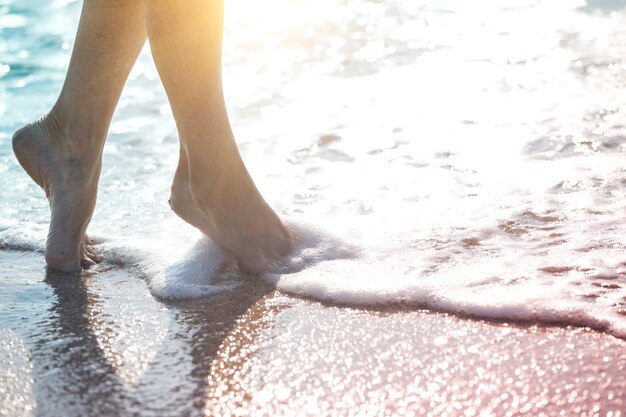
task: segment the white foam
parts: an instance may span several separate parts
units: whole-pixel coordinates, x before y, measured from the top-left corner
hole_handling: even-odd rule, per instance
[[[43,253],[45,249],[45,241],[48,229],[47,225],[29,222],[18,223],[14,222],[7,222],[0,230],[0,248],[8,250],[25,251],[31,251]]]
[[[223,251],[221,247],[202,235],[195,233],[178,240],[175,233],[168,236],[161,236],[149,241],[141,239],[116,239],[112,237],[97,236],[95,250],[102,255],[106,263],[137,271],[146,281],[153,295],[160,298],[173,299],[201,297],[217,292],[231,289],[239,285],[233,278],[237,272],[235,260]]]
[[[298,273],[320,263],[343,259],[358,258],[361,250],[357,245],[344,240],[328,231],[324,230],[320,227],[305,223],[286,220],[284,222],[293,236],[292,249],[288,255],[274,262],[269,266],[268,271],[264,276],[268,279],[275,280],[278,275]]]
[[[297,268],[289,271],[290,259],[282,260],[280,272],[267,272],[264,277],[275,284],[278,289],[293,294],[341,305],[368,306],[394,305],[416,308],[428,308],[470,317],[550,324],[586,326],[626,338],[626,323],[622,315],[612,307],[626,296],[626,290],[613,286],[609,293],[591,302],[584,297],[602,284],[590,278],[601,271],[611,279],[620,275],[620,267],[609,262],[600,263],[595,258],[595,268],[581,266],[561,274],[558,268],[545,268],[545,258],[520,249],[511,249],[507,255],[468,257],[467,251],[463,251],[460,244],[441,251],[442,257],[433,257],[430,251],[413,251],[399,248],[383,250],[378,246],[375,251],[362,246],[358,253],[341,249],[333,250],[326,244],[337,244],[336,240],[320,239],[320,234],[316,232],[317,241],[308,238],[307,245],[319,244],[319,255],[308,258],[305,267],[296,261]],[[561,257],[555,265],[581,265],[580,255],[574,252],[568,259]],[[300,249],[296,249],[294,258],[299,260]],[[450,257],[446,266],[440,259]],[[557,271],[554,275],[541,270]],[[304,252],[316,252],[309,247]]]
[[[399,236],[396,230],[378,233],[377,237],[358,229],[359,223],[342,228],[342,238],[313,224],[323,222],[319,219],[307,223],[290,220],[286,223],[294,237],[294,248],[287,256],[272,263],[262,277],[286,293],[341,305],[366,306],[396,305],[412,308],[427,308],[477,318],[586,326],[626,338],[626,323],[619,307],[626,297],[626,290],[620,285],[626,272],[625,264],[600,257],[592,252],[582,253],[576,249],[602,231],[604,240],[618,242],[626,235],[624,224],[610,222],[612,233],[606,233],[607,221],[585,230],[560,230],[570,236],[569,251],[562,248],[549,265],[544,254],[536,252],[535,245],[504,232],[497,226],[462,231],[459,235],[449,231],[443,232],[448,239],[437,249],[410,247],[411,234],[419,241],[425,231],[416,229]],[[141,273],[154,297],[168,299],[196,298],[235,288],[248,278],[239,273],[235,259],[209,239],[200,235],[179,235],[169,232],[150,241],[95,235],[96,249],[105,257],[106,263]],[[42,251],[45,230],[41,225],[21,224],[0,232],[0,242],[14,249]],[[514,218],[541,222],[548,221],[522,210]],[[618,260],[624,242],[611,249]],[[606,248],[600,256],[610,254]]]
[[[237,275],[234,261],[216,244],[206,237],[202,237],[177,261],[168,265],[163,269],[151,273],[152,268],[146,268],[145,272],[148,277],[150,289],[155,296],[163,298],[188,298],[199,297],[231,289],[239,285],[234,279]]]
[[[197,241],[187,248],[181,243],[176,244],[167,240],[157,240],[150,243],[139,240],[124,239],[120,240],[98,238],[97,248],[110,263],[139,270],[146,279],[152,294],[159,298],[174,299],[203,297],[217,292],[229,290],[238,286],[246,277],[239,272],[235,259],[207,237],[201,236]],[[347,242],[321,229],[300,223],[286,222],[294,237],[294,249],[285,257],[272,263],[263,278],[276,283],[283,274],[299,274],[321,263],[359,258],[360,249],[355,245]]]

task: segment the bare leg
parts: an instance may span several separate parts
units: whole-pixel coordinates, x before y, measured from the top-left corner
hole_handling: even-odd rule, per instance
[[[141,0],[85,0],[75,43],[66,79],[59,97],[50,113],[41,119],[18,130],[13,136],[13,147],[18,161],[35,182],[43,188],[49,200],[51,211],[51,220],[46,247],[46,262],[50,267],[65,271],[72,271],[92,265],[97,260],[86,241],[86,229],[95,207],[103,146],[114,110],[128,75],[146,39]]]
[[[144,0],[146,23],[151,49],[162,81],[166,90],[177,124],[181,141],[180,159],[172,187],[171,206],[178,215],[234,254],[243,270],[253,273],[262,272],[270,261],[287,254],[289,247],[289,236],[281,222],[259,193],[243,163],[234,140],[224,102],[221,79],[221,48],[223,25],[223,0]]]

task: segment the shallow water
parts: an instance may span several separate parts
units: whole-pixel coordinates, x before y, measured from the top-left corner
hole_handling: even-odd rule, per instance
[[[160,302],[151,295],[142,281],[117,268],[79,275],[46,273],[39,254],[5,251],[0,258],[0,275],[12,279],[0,294],[0,416],[295,416],[442,416],[475,415],[493,416],[560,415],[619,416],[626,405],[626,342],[588,329],[533,326],[525,327],[461,319],[438,313],[392,309],[357,309],[329,306],[285,296],[260,279],[249,280],[234,290],[218,292],[199,299]]]
[[[622,115],[624,14],[620,2],[609,8],[572,2],[501,2],[468,8],[461,2],[435,2],[418,6],[405,2],[343,3],[281,2],[288,18],[279,19],[250,2],[232,3],[227,10],[225,61],[226,93],[236,133],[246,161],[265,195],[302,237],[302,248],[274,268],[267,278],[284,291],[335,302],[354,304],[405,303],[486,317],[588,325],[623,337],[626,333],[625,178]],[[201,295],[238,284],[232,261],[209,243],[199,242],[191,255],[183,256],[196,232],[172,216],[166,202],[177,153],[176,131],[157,75],[146,52],[134,70],[113,123],[106,148],[99,203],[90,232],[103,238],[101,248],[110,263],[141,269],[156,295],[173,297]],[[15,127],[47,111],[62,81],[80,5],[66,2],[23,6],[4,4],[1,144],[2,180],[0,207],[0,244],[9,249],[42,250],[48,212],[40,191],[28,181],[12,158],[8,140]],[[219,269],[227,271],[220,285],[210,282]],[[183,266],[167,267],[183,258]]]
[[[276,1],[272,8],[247,0],[227,4],[225,51],[225,90],[235,132],[245,160],[264,195],[300,238],[297,249],[286,259],[277,262],[263,278],[283,292],[343,305],[399,305],[492,319],[585,326],[626,338],[626,183],[624,126],[626,10],[624,2],[536,1],[481,2],[433,1],[421,4],[407,1]],[[245,285],[231,258],[168,211],[169,186],[177,158],[177,135],[167,102],[147,50],[132,73],[113,122],[107,143],[98,204],[90,230],[106,260],[95,272],[116,269],[147,283],[154,296],[170,298],[203,296]],[[49,212],[41,191],[23,174],[10,153],[10,135],[16,128],[48,110],[60,88],[71,49],[80,3],[68,1],[4,1],[0,2],[0,244],[2,250],[42,251]],[[11,287],[21,284],[2,278]]]

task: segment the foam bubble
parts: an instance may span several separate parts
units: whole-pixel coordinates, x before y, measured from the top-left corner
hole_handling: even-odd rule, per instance
[[[321,263],[336,260],[358,258],[361,250],[355,243],[351,243],[319,227],[300,222],[292,221],[285,221],[286,226],[291,232],[293,236],[292,249],[288,255],[274,262],[269,266],[268,271],[264,276],[268,279],[275,280],[277,275],[288,274],[293,274],[304,270]]]
[[[160,270],[151,273],[149,267],[146,271],[151,292],[156,296],[162,298],[189,298],[200,297],[234,288],[240,284],[233,279],[238,276],[235,263],[232,258],[225,253],[222,248],[206,237],[202,237],[185,253],[181,259]]]
[[[337,304],[363,307],[389,305],[431,309],[478,318],[586,326],[626,338],[626,323],[622,315],[626,291],[621,284],[626,275],[625,264],[597,258],[592,251],[587,253],[576,250],[581,241],[589,241],[589,235],[562,245],[562,249],[551,265],[547,265],[544,253],[535,253],[535,246],[519,240],[517,229],[483,226],[457,234],[447,233],[448,241],[434,241],[435,250],[380,236],[371,242],[372,235],[348,239],[360,233],[344,228],[340,236],[309,223],[291,220],[286,223],[294,237],[294,247],[288,255],[272,263],[262,277],[285,293]],[[188,236],[170,232],[150,240],[94,235],[95,249],[105,257],[105,264],[113,264],[130,271],[138,271],[155,297],[167,299],[196,298],[235,288],[247,277],[238,271],[235,259],[207,237],[202,236],[191,244]],[[0,232],[0,243],[11,249],[42,251],[46,228],[35,224],[21,224]],[[557,220],[519,211],[517,228],[529,228]],[[618,241],[623,228],[615,228],[613,235],[604,233],[604,241]],[[611,243],[611,251],[618,257],[622,248]],[[562,250],[567,245],[572,247],[571,251]]]
[[[245,276],[240,273],[235,259],[209,238],[202,236],[183,253],[181,246],[168,243],[154,244],[149,247],[140,241],[107,241],[102,247],[106,260],[120,265],[133,266],[139,270],[146,279],[153,295],[160,298],[173,299],[200,297],[232,289],[241,284]],[[348,242],[324,230],[301,223],[291,221],[285,223],[294,236],[294,248],[287,256],[272,263],[262,277],[271,282],[278,282],[283,275],[299,275],[316,266],[329,262],[359,258],[360,249],[356,245]]]
[[[139,239],[116,239],[112,237],[95,236],[95,250],[103,256],[105,263],[136,271],[145,279],[151,292],[155,297],[168,299],[191,298],[200,297],[234,288],[239,284],[232,279],[238,275],[235,260],[219,246],[205,236],[201,236],[195,242],[188,236],[184,239],[176,239],[175,235],[170,234],[166,236],[160,236],[150,241]]]
[[[48,226],[43,224],[28,222],[17,224],[13,222],[9,224],[5,224],[3,228],[0,228],[0,249],[23,251],[30,251],[43,253],[45,250],[45,242]]]

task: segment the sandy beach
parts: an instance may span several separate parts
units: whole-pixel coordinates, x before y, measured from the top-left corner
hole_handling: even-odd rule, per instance
[[[168,202],[180,152],[177,126],[147,43],[141,52],[122,93],[104,145],[97,204],[88,231],[103,262],[77,275],[47,271],[43,260],[51,212],[44,194],[16,162],[11,145],[13,131],[47,113],[61,90],[74,44],[81,0],[0,0],[0,417],[205,416],[577,416],[626,417],[626,4],[620,0],[504,0],[495,2],[376,0],[239,0],[226,2],[222,73],[227,110],[242,157],[262,195],[295,236],[292,250],[257,278],[241,274],[233,257],[173,213]]]
[[[261,281],[250,281],[236,290],[203,299],[161,303],[151,297],[141,277],[115,269],[72,276],[47,273],[37,253],[3,252],[0,261],[0,276],[15,283],[1,292],[0,416],[376,416],[574,416],[619,416],[626,407],[626,341],[582,328],[564,328],[476,321],[433,312],[332,307],[283,295]]]

